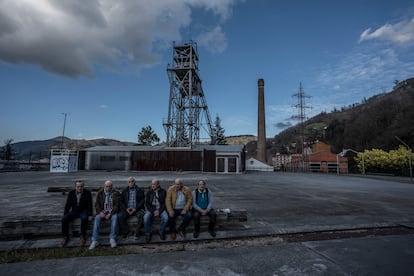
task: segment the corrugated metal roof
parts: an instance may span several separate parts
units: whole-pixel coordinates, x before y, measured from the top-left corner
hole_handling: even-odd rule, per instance
[[[190,151],[190,148],[182,147],[177,147],[155,146],[97,146],[93,147],[87,148],[82,151],[97,152],[109,151],[118,152],[144,151],[172,150],[171,151],[177,150],[178,151]],[[244,145],[195,145],[192,150],[213,150],[221,152],[240,152],[244,149]]]

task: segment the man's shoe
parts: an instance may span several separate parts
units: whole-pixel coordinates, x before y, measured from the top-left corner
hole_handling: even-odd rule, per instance
[[[165,240],[166,238],[165,233],[161,232],[159,232],[159,235],[161,240]]]
[[[116,243],[115,239],[110,239],[110,244],[111,248],[113,248],[117,247],[117,243]]]
[[[62,248],[67,246],[67,245],[69,241],[69,237],[65,237],[65,239],[64,237],[61,243],[61,246]]]
[[[84,247],[86,243],[86,239],[82,236],[80,238],[80,246],[83,247]]]
[[[145,237],[145,241],[146,243],[150,243],[151,239],[151,235],[146,235]]]
[[[176,240],[176,234],[175,233],[171,233],[171,237],[170,235],[171,240]]]
[[[134,240],[139,240],[140,239],[140,235],[134,235]]]
[[[123,239],[126,239],[130,233],[129,230],[128,232],[122,235]]]
[[[216,233],[213,229],[213,231],[209,231],[209,233],[212,237],[216,237]]]
[[[193,236],[196,240],[199,236],[199,232],[194,232],[193,235]]]
[[[96,248],[99,244],[99,242],[97,241],[92,241],[89,247],[89,250],[92,250]]]
[[[181,237],[185,238],[185,231],[184,231],[180,229],[179,231],[178,229],[178,233]]]

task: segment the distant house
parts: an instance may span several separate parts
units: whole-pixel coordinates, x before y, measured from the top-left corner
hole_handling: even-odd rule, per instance
[[[327,172],[338,173],[348,173],[348,158],[340,156],[331,152],[331,146],[321,142],[318,142],[313,145],[311,150],[309,151],[302,157],[302,154],[293,154],[289,155],[283,154],[278,154],[272,158],[273,163],[276,169],[278,168],[275,164],[279,166],[281,170],[294,171],[303,171],[303,167],[305,171],[316,172],[322,172],[329,173]]]
[[[233,173],[240,173],[244,171],[245,150],[243,145],[238,146],[220,145],[197,145],[192,148],[174,148],[163,146],[98,146],[85,149],[80,152],[80,160],[79,165],[80,169],[89,170],[108,170],[141,171],[193,171],[210,172]]]

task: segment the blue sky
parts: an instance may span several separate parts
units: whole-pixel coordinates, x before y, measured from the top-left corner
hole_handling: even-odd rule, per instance
[[[298,112],[293,106],[298,102],[292,95],[298,92],[300,81],[308,97],[306,115],[311,117],[321,112],[360,102],[365,98],[391,90],[394,81],[414,77],[414,5],[412,1],[352,0],[296,0],[286,1],[244,0],[121,1],[101,0],[90,1],[14,0],[0,0],[0,141],[12,138],[14,142],[47,139],[62,135],[64,118],[63,113],[67,113],[65,136],[75,139],[113,138],[118,140],[136,142],[140,128],[150,125],[161,139],[165,141],[165,132],[161,122],[168,117],[169,85],[166,67],[172,60],[172,42],[180,43],[190,40],[197,42],[200,60],[199,65],[203,88],[212,119],[219,116],[226,135],[257,134],[257,80],[263,77],[265,84],[266,133],[270,138],[297,122],[289,119]],[[208,135],[201,133],[202,138]]]

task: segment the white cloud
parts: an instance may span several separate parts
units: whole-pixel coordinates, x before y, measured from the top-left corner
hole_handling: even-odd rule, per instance
[[[386,24],[380,27],[374,31],[371,31],[371,28],[366,29],[360,36],[359,42],[367,40],[374,40],[376,39],[381,40],[390,41],[397,44],[406,44],[414,42],[414,18],[408,21],[402,21],[395,24]]]
[[[203,33],[198,36],[197,39],[198,45],[203,46],[209,51],[213,53],[221,53],[226,49],[227,45],[227,39],[220,26],[216,26],[215,28],[208,32]]]
[[[98,107],[101,109],[105,109],[108,108],[108,105],[104,104],[102,104]]]
[[[32,1],[28,0],[1,0],[0,5],[0,60],[10,63],[18,64],[22,63],[35,64],[50,72],[66,75],[75,78],[81,76],[94,77],[94,67],[98,65],[120,70],[128,65],[133,65],[139,70],[144,67],[151,66],[160,62],[160,53],[156,51],[170,45],[172,40],[181,41],[180,31],[191,24],[192,8],[200,8],[211,12],[222,21],[230,17],[232,8],[237,0],[165,0],[161,1],[145,0],[136,1],[90,0],[86,1],[80,0],[63,1],[45,0]],[[225,38],[219,26],[210,33],[211,39],[217,38],[225,46]],[[218,45],[215,49],[219,52],[223,50],[223,46]]]

